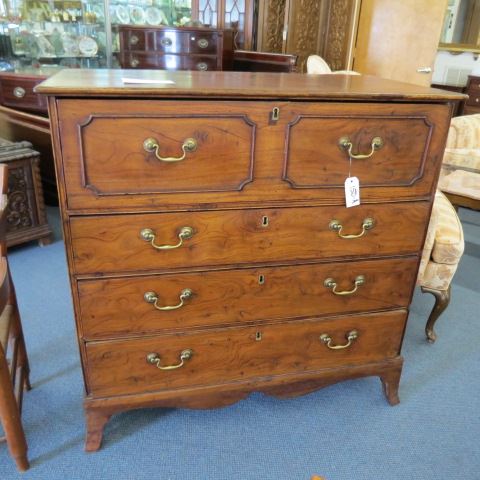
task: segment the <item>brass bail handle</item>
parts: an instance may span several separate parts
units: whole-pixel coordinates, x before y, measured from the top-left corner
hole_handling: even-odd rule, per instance
[[[172,306],[159,306],[158,303],[159,297],[155,292],[151,291],[144,294],[144,300],[148,303],[152,303],[157,310],[164,311],[176,310],[184,306],[185,302],[190,299],[193,295],[193,291],[187,288],[181,291],[179,298],[180,302],[176,305]]]
[[[383,147],[384,143],[383,139],[380,137],[374,137],[371,142],[371,149],[370,153],[366,154],[355,154],[352,152],[353,148],[353,144],[348,137],[345,136],[340,138],[338,143],[341,148],[348,151],[348,154],[351,159],[355,159],[360,160],[370,158],[375,152]]]
[[[155,365],[158,369],[167,371],[168,370],[174,370],[180,368],[184,365],[186,361],[191,359],[193,355],[193,350],[189,349],[184,349],[180,354],[180,363],[174,365],[170,365],[162,366],[161,361],[159,354],[155,353],[149,353],[146,357],[147,362],[150,364]]]
[[[345,239],[352,239],[359,238],[365,235],[366,232],[374,227],[375,223],[373,218],[368,217],[363,220],[362,225],[362,231],[357,234],[342,234],[343,226],[340,221],[333,219],[329,224],[329,229],[337,232],[339,237]]]
[[[353,330],[346,334],[347,343],[343,345],[333,345],[332,343],[332,339],[330,335],[326,333],[323,334],[319,337],[322,342],[324,342],[329,349],[336,350],[344,349],[350,347],[355,340],[357,339],[359,335],[357,330]]]
[[[155,249],[160,250],[169,250],[178,248],[182,246],[184,241],[189,239],[193,236],[194,232],[192,227],[186,226],[181,228],[178,234],[179,242],[173,245],[166,244],[162,245],[155,244],[156,234],[152,229],[148,228],[142,229],[140,233],[141,238],[146,241],[150,243]]]
[[[178,162],[184,160],[188,151],[188,153],[194,152],[197,148],[197,143],[196,139],[192,138],[187,138],[183,143],[181,147],[183,154],[179,157],[164,157],[160,156],[159,151],[160,147],[156,139],[150,137],[144,140],[143,145],[144,150],[149,153],[154,152],[157,159],[164,162]]]
[[[365,284],[365,277],[362,275],[360,275],[355,278],[354,287],[352,290],[344,291],[336,291],[337,284],[333,278],[327,278],[324,282],[324,287],[331,289],[334,294],[342,296],[351,295],[355,293],[358,289],[358,287]]]

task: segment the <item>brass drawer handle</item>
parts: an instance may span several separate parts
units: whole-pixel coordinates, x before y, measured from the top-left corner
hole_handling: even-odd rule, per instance
[[[165,47],[167,46],[171,46],[172,44],[172,39],[165,37],[164,37],[160,40],[160,44]]]
[[[130,41],[130,45],[137,45],[139,41],[139,37],[135,35],[132,35],[130,38],[129,43]]]
[[[22,87],[18,86],[13,89],[13,93],[16,98],[23,98],[26,94],[26,90]]]
[[[329,349],[336,350],[344,349],[350,347],[354,341],[358,338],[358,331],[354,330],[352,330],[346,335],[347,343],[343,345],[332,345],[332,339],[329,334],[325,333],[321,335],[320,336],[320,340],[324,342]]]
[[[203,38],[202,38],[197,41],[197,45],[200,46],[198,47],[204,49],[208,47],[209,45],[209,41],[207,39]]]
[[[202,71],[206,71],[208,70],[208,66],[206,62],[198,62],[196,66],[197,70]]]
[[[163,157],[159,155],[159,145],[157,141],[153,138],[147,138],[143,143],[144,150],[150,153],[154,152],[157,159],[164,162],[176,162],[184,160],[186,156],[187,152],[194,152],[197,148],[197,141],[193,138],[188,138],[183,142],[182,147],[183,155],[179,157]]]
[[[190,349],[184,349],[180,354],[180,363],[175,365],[171,365],[163,366],[160,364],[161,360],[159,355],[156,353],[149,353],[146,358],[147,362],[150,364],[155,365],[158,369],[163,370],[172,370],[180,368],[185,364],[185,361],[190,360],[193,355],[193,351]]]
[[[130,61],[130,65],[133,69],[134,68],[138,67],[139,63],[140,63],[139,60],[134,58]]]
[[[140,234],[141,238],[150,243],[155,249],[160,250],[169,250],[178,248],[182,246],[184,241],[185,240],[189,239],[193,236],[194,232],[192,228],[187,226],[181,228],[178,235],[179,241],[176,245],[156,245],[155,240],[156,235],[154,231],[148,228],[141,230]]]
[[[327,288],[332,289],[332,291],[335,295],[339,295],[344,296],[354,294],[358,289],[358,287],[365,284],[365,277],[362,275],[358,275],[360,276],[357,276],[354,283],[354,287],[352,290],[346,291],[338,291],[336,290],[337,284],[334,279],[330,278],[327,278],[324,282],[324,286]]]
[[[383,147],[384,143],[382,137],[374,137],[371,142],[371,152],[367,154],[356,154],[352,153],[353,145],[349,138],[345,136],[346,137],[341,137],[338,143],[340,147],[345,150],[348,150],[348,154],[351,159],[365,159],[369,158],[373,155],[375,151]]]
[[[339,237],[345,239],[350,239],[359,238],[363,236],[366,232],[374,227],[375,223],[374,218],[364,218],[362,225],[362,231],[358,234],[342,234],[343,225],[337,220],[332,220],[329,224],[329,229],[337,232]]]
[[[193,291],[187,288],[182,290],[179,297],[180,301],[177,305],[171,306],[165,306],[161,307],[157,303],[159,299],[158,294],[152,291],[144,293],[144,300],[148,303],[153,303],[156,309],[162,311],[166,311],[175,310],[180,308],[184,306],[184,302],[189,299],[193,296]]]

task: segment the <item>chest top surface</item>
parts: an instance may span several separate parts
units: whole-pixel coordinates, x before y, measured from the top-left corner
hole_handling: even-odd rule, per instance
[[[434,102],[456,101],[465,98],[462,94],[393,81],[366,75],[316,75],[285,73],[247,72],[208,72],[144,70],[139,71],[123,70],[74,70],[64,69],[35,88],[38,93],[57,96],[93,96],[166,97],[184,98],[188,97],[263,98],[269,99],[284,98],[311,100],[332,100],[339,99],[387,101]]]

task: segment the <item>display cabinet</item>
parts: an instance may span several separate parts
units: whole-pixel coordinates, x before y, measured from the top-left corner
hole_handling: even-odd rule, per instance
[[[156,27],[161,26],[169,26],[176,27],[201,23],[197,20],[192,22],[192,0],[9,0],[1,0],[0,11],[0,71],[18,71],[23,68],[85,68],[119,67],[118,54],[120,48],[119,35],[119,26],[123,25]]]

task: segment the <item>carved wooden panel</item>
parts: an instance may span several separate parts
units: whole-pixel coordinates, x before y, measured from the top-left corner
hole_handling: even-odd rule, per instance
[[[9,169],[8,184],[8,196],[9,200],[7,208],[7,231],[12,231],[27,228],[35,224],[34,211],[35,206],[34,201],[31,197],[31,189],[32,181],[29,174],[28,162],[21,162],[21,164],[14,167],[11,165]]]
[[[348,68],[349,52],[349,47],[353,30],[353,26],[356,0],[330,0],[323,55],[324,59],[329,65],[332,70],[342,70]]]
[[[265,0],[261,5],[259,12],[259,25],[258,32],[259,37],[258,44],[258,51],[277,53],[283,53],[283,34],[285,18],[286,0]]]

